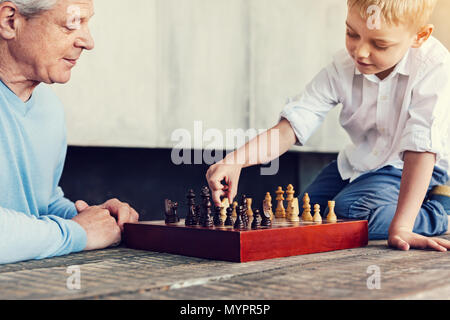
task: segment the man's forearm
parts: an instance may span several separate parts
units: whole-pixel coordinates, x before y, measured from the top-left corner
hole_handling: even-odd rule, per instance
[[[404,165],[397,208],[395,215],[390,227],[390,232],[393,230],[402,229],[411,231],[413,230],[415,221],[422,205],[428,189],[431,179],[436,161],[436,155],[432,153],[421,153],[406,151],[404,158]]]
[[[296,141],[296,137],[293,129],[287,120],[283,119],[273,128],[259,135],[234,152],[229,154],[224,160],[224,163],[229,164],[240,164],[243,168],[255,165],[264,164],[270,162],[279,157],[290,149],[290,148]]]

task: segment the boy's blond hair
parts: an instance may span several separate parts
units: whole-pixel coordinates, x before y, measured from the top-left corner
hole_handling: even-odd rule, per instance
[[[381,10],[383,16],[387,24],[392,25],[407,24],[416,29],[416,31],[427,24],[430,19],[438,0],[347,0],[349,9],[355,6],[360,9],[362,18],[366,19],[370,18],[371,13],[367,11],[369,7],[373,5],[378,6]]]

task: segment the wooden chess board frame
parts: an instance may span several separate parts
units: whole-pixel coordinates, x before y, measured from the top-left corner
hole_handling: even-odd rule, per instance
[[[271,227],[262,227],[256,230],[249,229],[243,230],[236,230],[231,227],[215,227],[211,228],[197,227],[186,227],[183,220],[176,224],[167,224],[163,221],[152,221],[124,225],[124,242],[129,248],[218,260],[234,262],[246,262],[330,251],[362,247],[368,245],[368,221],[340,220],[334,223],[325,221],[321,223],[307,222],[289,222],[284,219],[275,219]]]

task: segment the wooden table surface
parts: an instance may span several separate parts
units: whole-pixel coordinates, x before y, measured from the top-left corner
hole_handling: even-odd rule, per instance
[[[385,241],[369,242],[369,247],[239,264],[128,249],[123,247],[75,254],[38,261],[32,261],[0,266],[0,299],[169,299],[210,300],[231,299],[235,300],[260,299],[282,300],[293,299],[450,299],[450,257],[448,253],[416,250],[401,252],[387,248]],[[71,274],[67,273],[69,266],[79,266],[81,285],[80,290],[68,290],[66,283]],[[367,280],[372,274],[367,272],[372,265],[380,270],[380,289],[368,289]]]

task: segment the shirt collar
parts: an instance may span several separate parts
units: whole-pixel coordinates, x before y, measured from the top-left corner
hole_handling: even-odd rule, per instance
[[[396,66],[392,72],[388,77],[389,78],[393,77],[394,76],[398,73],[403,75],[408,76],[411,74],[410,65],[410,61],[409,57],[411,48],[409,49],[405,55]],[[355,65],[355,75],[360,75],[362,74]],[[371,79],[372,78],[374,77],[378,79],[379,78],[374,75],[363,75]]]

